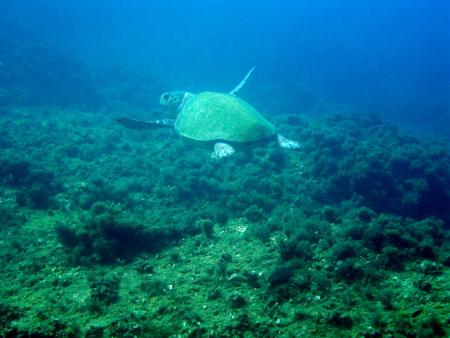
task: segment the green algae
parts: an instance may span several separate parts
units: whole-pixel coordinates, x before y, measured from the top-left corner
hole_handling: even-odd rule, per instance
[[[104,115],[69,111],[24,109],[2,117],[1,191],[0,196],[2,244],[0,251],[1,276],[0,333],[9,336],[116,337],[131,336],[292,337],[299,336],[430,337],[448,334],[449,266],[448,212],[438,200],[447,201],[449,194],[449,154],[444,146],[416,139],[389,127],[374,118],[341,115],[316,119],[300,117],[280,118],[278,122],[286,136],[301,139],[305,149],[294,153],[280,152],[274,144],[237,154],[224,162],[209,160],[210,150],[192,147],[166,131],[137,134],[118,128]],[[271,284],[271,277],[278,269],[289,269],[291,276]]]

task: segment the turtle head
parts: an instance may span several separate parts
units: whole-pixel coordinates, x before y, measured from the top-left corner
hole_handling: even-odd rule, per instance
[[[189,93],[185,91],[170,91],[162,94],[160,98],[160,104],[164,106],[166,106],[170,108],[179,109],[184,102],[185,98],[191,93]]]

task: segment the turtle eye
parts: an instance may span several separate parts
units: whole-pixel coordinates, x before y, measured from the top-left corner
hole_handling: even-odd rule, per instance
[[[169,97],[169,94],[167,93],[163,95],[164,99],[166,99],[166,101]]]

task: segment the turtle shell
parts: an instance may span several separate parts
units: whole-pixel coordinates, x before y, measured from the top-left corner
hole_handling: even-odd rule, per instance
[[[179,113],[175,123],[175,129],[178,134],[185,137],[199,141],[207,141],[222,140],[232,142],[248,142],[260,140],[273,136],[276,131],[274,125],[264,118],[258,111],[245,101],[232,95],[214,92],[203,92],[189,98],[183,105]]]

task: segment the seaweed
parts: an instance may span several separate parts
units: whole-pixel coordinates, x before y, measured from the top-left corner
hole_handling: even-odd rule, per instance
[[[268,280],[272,288],[280,285],[288,283],[291,278],[292,278],[294,274],[294,270],[290,267],[280,267],[271,273]]]
[[[444,311],[447,272],[450,265],[448,227],[449,213],[440,202],[447,203],[449,188],[448,173],[449,153],[443,146],[415,138],[388,126],[375,117],[339,115],[310,118],[293,116],[274,119],[283,135],[302,140],[303,150],[296,152],[281,152],[274,143],[256,145],[253,149],[237,153],[224,161],[211,161],[210,150],[184,143],[166,131],[136,134],[114,127],[108,114],[61,110],[18,112],[0,119],[2,130],[0,145],[7,147],[0,156],[0,219],[4,247],[1,253],[4,285],[0,292],[7,305],[23,296],[28,307],[10,307],[20,316],[8,321],[6,335],[126,336],[169,336],[175,333],[184,336],[274,336],[355,335],[369,337],[398,336],[446,336]],[[29,142],[21,131],[26,128],[32,134]],[[18,130],[18,138],[9,130]]]
[[[95,276],[93,275],[89,276],[90,286],[90,307],[91,311],[96,312],[100,312],[104,311],[104,308],[112,304],[117,302],[119,299],[119,295],[120,279],[117,275],[113,274],[107,274],[103,276]]]

